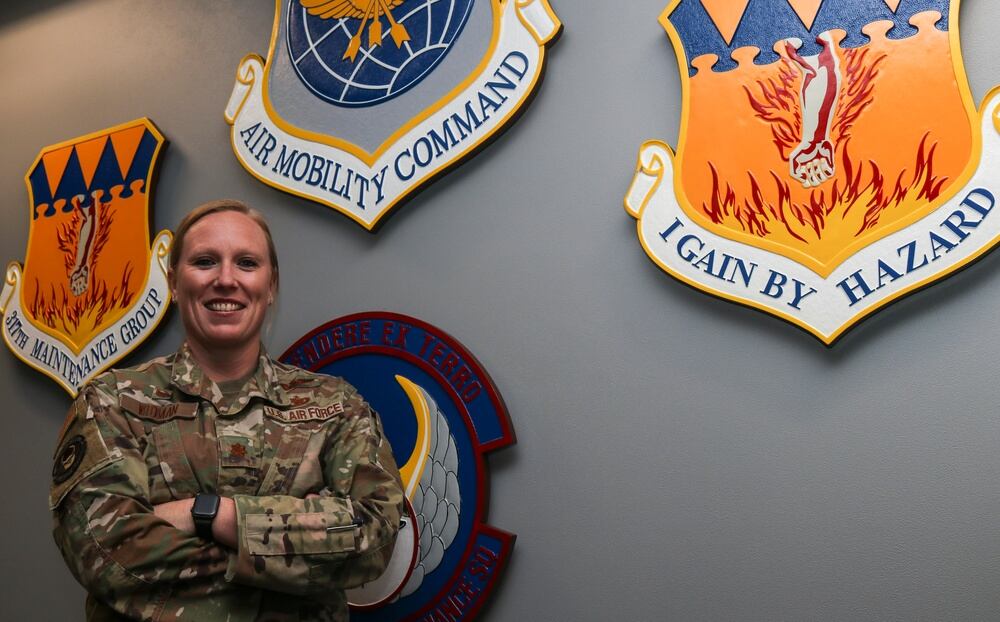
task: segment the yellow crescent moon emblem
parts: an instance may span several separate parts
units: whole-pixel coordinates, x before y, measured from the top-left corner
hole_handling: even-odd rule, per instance
[[[412,505],[414,492],[418,490],[418,486],[429,456],[431,445],[431,408],[420,387],[405,377],[396,374],[395,378],[409,398],[417,424],[416,442],[410,456],[400,469],[406,500],[406,516],[400,529],[389,563],[384,573],[374,580],[347,591],[348,602],[353,607],[366,609],[379,606],[395,598],[409,581],[419,557],[419,536],[417,516]]]
[[[400,375],[396,375],[395,379],[401,386],[411,402],[417,422],[417,432],[415,444],[410,456],[400,470],[406,497],[411,500],[425,466],[430,449],[431,435],[430,423],[431,419],[430,408],[419,387],[408,379]]]

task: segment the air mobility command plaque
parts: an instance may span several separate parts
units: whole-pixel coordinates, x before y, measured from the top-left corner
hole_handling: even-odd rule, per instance
[[[170,231],[161,231],[150,245],[150,200],[152,177],[165,138],[148,119],[140,119],[43,149],[25,177],[29,196],[30,229],[24,267],[17,262],[8,263],[5,282],[0,298],[5,343],[18,358],[54,380],[73,396],[86,382],[134,349],[155,329],[170,303],[166,279],[167,259],[172,237]]]
[[[546,0],[276,0],[274,24],[267,60],[252,54],[243,58],[226,112],[236,157],[250,173],[266,184],[337,209],[370,231],[400,201],[471,154],[513,121],[539,84],[545,62],[545,47],[559,32],[562,26]]]
[[[992,214],[1000,187],[1000,133],[997,119],[1000,91],[993,89],[977,112],[968,86],[959,45],[959,0],[673,0],[659,18],[673,44],[679,62],[683,92],[683,110],[676,154],[663,142],[651,141],[641,146],[636,174],[624,202],[628,213],[638,219],[638,236],[649,257],[672,276],[704,292],[770,313],[803,328],[828,345],[875,310],[963,268],[993,248],[1000,232],[1000,217]]]
[[[487,525],[489,486],[486,454],[516,442],[502,398],[481,366],[461,344],[431,325],[403,315],[371,311],[336,319],[307,334],[284,353],[281,360],[317,372],[344,377],[359,390],[380,414],[402,476],[407,499],[407,515],[387,570],[376,580],[347,592],[352,621],[408,620],[421,621],[474,619],[496,584],[514,545],[514,535]]]

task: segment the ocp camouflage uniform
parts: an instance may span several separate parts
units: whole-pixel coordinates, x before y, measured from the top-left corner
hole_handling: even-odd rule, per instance
[[[71,408],[57,450],[50,496],[55,539],[72,573],[88,591],[87,620],[140,620],[247,621],[340,621],[348,618],[344,589],[378,577],[388,560],[400,521],[403,498],[398,472],[378,417],[348,382],[277,363],[262,353],[256,372],[239,390],[227,395],[197,367],[185,345],[177,353],[134,368],[103,373],[82,391]],[[238,519],[238,549],[234,551],[180,531],[153,514],[153,504],[194,497],[199,491],[234,498]],[[320,493],[320,498],[304,499],[308,493]]]

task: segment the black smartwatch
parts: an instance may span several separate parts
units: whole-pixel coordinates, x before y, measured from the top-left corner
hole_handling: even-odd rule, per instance
[[[206,540],[213,540],[212,528],[212,524],[219,511],[220,505],[220,496],[213,494],[198,494],[195,498],[191,511],[195,527],[196,536]]]

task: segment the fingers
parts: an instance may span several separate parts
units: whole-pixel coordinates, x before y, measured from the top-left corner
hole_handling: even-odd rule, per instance
[[[833,177],[835,170],[833,162],[833,145],[826,141],[804,148],[800,147],[792,156],[790,160],[791,176],[802,184],[804,188],[816,187]]]
[[[834,175],[834,170],[831,164],[825,158],[818,158],[807,162],[800,167],[795,175],[796,179],[800,181],[804,188],[816,187],[828,180]]]

